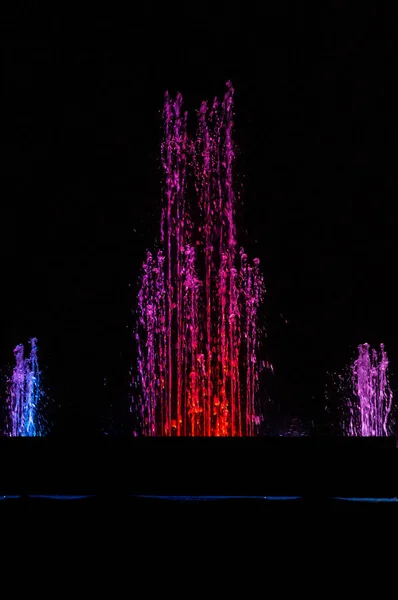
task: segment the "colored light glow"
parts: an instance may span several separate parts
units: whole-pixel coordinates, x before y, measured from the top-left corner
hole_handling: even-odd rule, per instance
[[[388,378],[388,357],[382,343],[379,352],[370,348],[369,344],[363,344],[358,347],[359,354],[352,366],[352,379],[354,391],[354,401],[349,401],[350,417],[347,435],[358,436],[386,436],[390,434],[388,428],[393,398]]]
[[[31,348],[29,358],[24,358],[24,345],[19,345],[14,349],[15,363],[9,385],[8,407],[9,417],[8,434],[12,437],[22,436],[25,437],[33,437],[41,435],[39,426],[38,411],[40,399],[42,395],[40,384],[40,373],[38,365],[37,348],[37,339],[33,337],[30,341]]]
[[[398,498],[395,497],[387,498],[361,497],[334,497],[333,500],[343,501],[348,502],[352,502],[375,503],[396,503],[398,502]]]
[[[172,501],[189,502],[215,501],[236,500],[258,500],[277,501],[302,500],[302,496],[258,496],[238,495],[240,496],[232,495],[227,495],[219,496],[215,495],[199,496],[168,496],[146,495],[135,495],[134,498]]]
[[[300,501],[311,501],[310,497],[304,498],[301,496],[166,496],[130,495],[126,497],[137,499],[160,500],[183,502],[206,502],[231,500],[229,501],[243,500],[279,502]],[[17,495],[0,495],[0,501],[27,499],[35,500],[46,499],[44,500],[75,501],[102,498],[94,495],[29,495],[25,496]],[[350,502],[355,503],[386,504],[398,503],[398,497],[386,497],[382,498],[372,497],[326,497],[328,501]]]
[[[166,93],[164,109],[164,137],[161,150],[164,179],[164,198],[161,216],[161,246],[156,254],[148,252],[142,270],[141,285],[138,296],[138,321],[136,335],[138,350],[138,368],[141,396],[133,402],[138,415],[139,425],[135,434],[154,436],[252,436],[257,434],[262,417],[257,405],[257,394],[260,370],[258,313],[265,291],[258,258],[250,263],[243,249],[237,248],[233,175],[235,150],[232,138],[233,122],[233,88],[229,82],[223,101],[215,99],[211,109],[205,101],[198,112],[198,127],[195,139],[189,139],[187,132],[187,113],[183,112],[181,94],[173,100]]]

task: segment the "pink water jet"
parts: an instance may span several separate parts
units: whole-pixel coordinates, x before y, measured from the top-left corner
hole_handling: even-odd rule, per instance
[[[388,424],[392,406],[392,393],[388,379],[388,358],[383,344],[380,345],[380,351],[371,348],[366,342],[358,347],[359,354],[352,366],[352,378],[355,401],[350,403],[350,417],[348,434],[356,436],[389,436]]]
[[[189,138],[187,131],[187,113],[183,111],[181,94],[173,99],[166,94],[164,108],[164,137],[161,148],[162,164],[164,175],[164,193],[161,217],[161,244],[156,253],[148,252],[142,268],[141,285],[138,295],[138,320],[136,334],[138,349],[138,372],[141,395],[133,401],[140,421],[137,434],[155,436],[250,436],[257,434],[262,417],[257,401],[260,366],[259,353],[259,310],[265,291],[258,258],[251,263],[243,249],[237,248],[235,210],[236,199],[233,182],[233,169],[235,149],[232,137],[233,123],[233,88],[229,82],[223,101],[215,99],[211,107],[204,101],[198,112],[198,126],[195,138]]]

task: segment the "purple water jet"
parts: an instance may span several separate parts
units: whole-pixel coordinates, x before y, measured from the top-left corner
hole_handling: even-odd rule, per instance
[[[37,341],[35,337],[30,340],[31,350],[28,358],[24,358],[24,346],[21,344],[14,349],[15,363],[9,383],[9,390],[7,403],[9,416],[8,421],[8,435],[13,437],[20,436],[32,437],[41,435],[39,423],[39,405],[42,394],[40,383],[40,373],[38,365],[37,348]]]
[[[354,394],[354,400],[349,402],[350,417],[347,435],[358,436],[385,436],[389,435],[388,427],[393,397],[388,378],[388,358],[383,344],[380,345],[380,350],[371,349],[369,344],[365,343],[358,346],[359,355],[352,365],[352,379]]]
[[[161,245],[156,253],[148,252],[142,270],[141,285],[138,295],[138,321],[136,335],[138,350],[138,370],[141,395],[135,402],[140,424],[137,432],[144,435],[209,436],[251,436],[257,433],[262,416],[257,404],[257,394],[260,366],[259,356],[258,313],[265,291],[258,258],[250,263],[244,250],[237,247],[235,216],[235,197],[233,181],[234,145],[232,138],[233,120],[233,88],[229,82],[223,101],[215,99],[211,107],[204,101],[198,112],[198,128],[194,140],[187,135],[187,113],[183,111],[181,94],[172,100],[166,93],[164,109],[164,137],[161,148],[164,177],[164,196],[161,217]]]

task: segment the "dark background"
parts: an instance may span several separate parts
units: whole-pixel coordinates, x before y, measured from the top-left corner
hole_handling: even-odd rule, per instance
[[[161,192],[159,152],[163,91],[182,91],[186,107],[192,114],[202,100],[223,94],[226,80],[231,79],[235,88],[236,125],[235,136],[240,152],[236,169],[242,197],[238,235],[250,255],[260,257],[267,283],[268,354],[275,367],[272,395],[281,412],[309,421],[323,418],[325,371],[342,369],[359,343],[385,341],[393,373],[397,360],[398,321],[395,290],[397,252],[396,93],[397,54],[393,46],[396,19],[378,4],[373,13],[348,13],[342,3],[306,12],[290,4],[265,9],[266,3],[240,3],[232,10],[229,3],[165,4],[160,7],[148,2],[127,14],[109,8],[85,13],[15,4],[12,14],[2,16],[0,35],[3,56],[1,138],[4,154],[1,162],[0,241],[1,262],[0,365],[11,363],[13,346],[37,335],[46,384],[53,401],[55,432],[129,431],[128,395],[129,369],[133,361],[132,318],[139,269],[147,247],[152,247],[158,232]]]

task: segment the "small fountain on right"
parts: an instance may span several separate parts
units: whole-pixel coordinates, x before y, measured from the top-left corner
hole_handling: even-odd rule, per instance
[[[388,358],[383,343],[378,351],[366,343],[358,346],[358,356],[351,366],[353,394],[348,401],[349,417],[346,423],[344,434],[350,436],[372,437],[377,436],[388,436],[390,423],[393,395],[390,387],[388,375]]]

